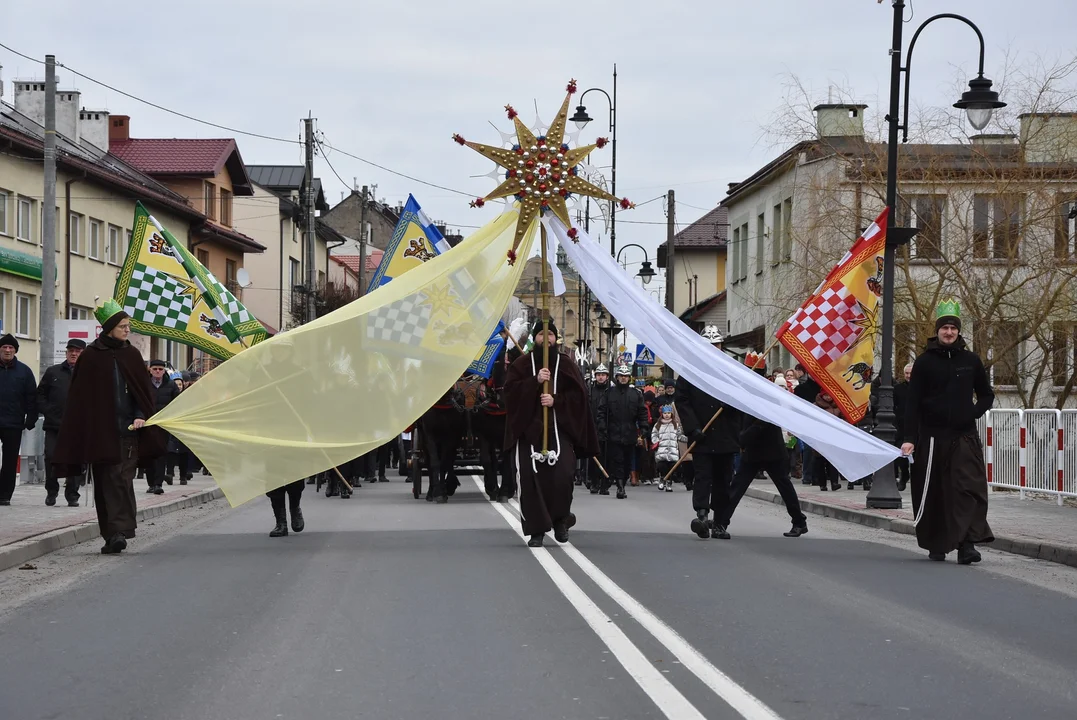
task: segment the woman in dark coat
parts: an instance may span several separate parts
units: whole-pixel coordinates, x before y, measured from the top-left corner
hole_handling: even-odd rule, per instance
[[[91,465],[95,502],[101,536],[105,541],[101,553],[114,554],[126,549],[128,539],[135,537],[137,510],[133,482],[137,466],[147,463],[164,453],[164,434],[160,429],[142,427],[155,410],[152,384],[141,354],[127,339],[131,329],[130,318],[113,299],[94,312],[103,329],[100,336],[83,351],[75,367],[54,455],[58,477],[85,464]]]

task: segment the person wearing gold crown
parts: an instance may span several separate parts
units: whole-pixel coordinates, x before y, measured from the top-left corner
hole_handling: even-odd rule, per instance
[[[523,533],[529,536],[529,547],[542,547],[545,533],[552,529],[558,542],[568,542],[568,530],[576,523],[571,508],[577,458],[591,458],[598,452],[598,439],[589,408],[587,391],[582,374],[573,359],[556,347],[556,329],[552,321],[539,319],[533,327],[534,347],[509,366],[504,391],[507,411],[505,449],[511,452],[519,483]],[[548,348],[549,367],[544,364],[545,344]],[[543,408],[548,408],[545,430]],[[548,382],[550,392],[544,392],[543,384]],[[542,447],[546,436],[547,448]]]
[[[114,300],[110,299],[94,313],[102,328],[99,337],[84,349],[76,363],[53,457],[60,477],[71,468],[76,475],[81,464],[91,465],[95,502],[101,536],[106,541],[100,552],[114,555],[126,549],[128,540],[136,536],[136,501],[133,483],[137,465],[148,463],[165,451],[163,434],[158,428],[144,428],[145,421],[155,413],[153,388],[141,354],[127,339],[131,331],[131,318]]]
[[[959,564],[970,564],[982,560],[975,544],[992,542],[994,538],[987,521],[988,491],[982,444],[976,429],[976,420],[993,407],[994,394],[981,358],[968,349],[961,333],[960,304],[951,298],[937,307],[936,336],[928,341],[926,348],[913,365],[906,403],[902,453],[906,456],[916,453],[911,472],[912,495],[918,544],[929,552],[929,559],[943,562],[947,553],[957,549]]]

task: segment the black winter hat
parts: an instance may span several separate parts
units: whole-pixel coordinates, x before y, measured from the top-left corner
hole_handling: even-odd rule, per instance
[[[554,333],[555,337],[559,334],[552,318],[546,320],[540,319],[536,320],[532,327],[531,334],[533,338],[538,338],[542,331],[544,323],[548,323],[548,328],[550,332]]]
[[[12,334],[8,333],[0,337],[0,346],[6,345],[10,345],[14,347],[17,352],[19,348],[19,344]]]
[[[150,368],[157,367],[167,367],[167,363],[163,360],[159,359],[154,359],[150,361],[149,366]]]
[[[84,340],[77,338],[72,338],[68,340],[66,345],[66,349],[77,349],[82,350],[86,348],[86,343]]]

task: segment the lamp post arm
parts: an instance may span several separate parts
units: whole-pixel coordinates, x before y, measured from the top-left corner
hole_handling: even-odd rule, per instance
[[[613,101],[608,92],[607,93],[604,89],[597,87],[586,89],[580,96],[579,101],[579,105],[584,105],[584,99],[587,94],[593,91],[601,92],[607,99],[611,109],[611,115],[610,128],[612,131],[613,124],[612,113]]]
[[[973,22],[961,15],[950,13],[942,13],[929,18],[920,25],[912,37],[905,60],[905,65],[902,69],[905,74],[904,103],[902,128],[902,143],[908,142],[909,88],[911,76],[911,63],[915,44],[920,34],[928,25],[936,20],[947,18],[963,22],[973,29],[979,40],[980,49],[979,58],[978,76],[982,78],[984,71],[985,45],[983,35],[979,29]],[[900,47],[896,50],[900,53]]]

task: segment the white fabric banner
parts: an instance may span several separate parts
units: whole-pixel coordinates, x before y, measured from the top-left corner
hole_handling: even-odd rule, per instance
[[[567,288],[561,271],[556,262],[557,254],[557,240],[552,233],[547,233],[547,261],[552,274],[553,284],[553,294],[558,297],[566,293]]]
[[[555,236],[594,295],[615,314],[617,320],[677,373],[722,402],[788,430],[829,460],[844,477],[853,480],[865,477],[900,456],[899,450],[767,380],[712,346],[646,293],[623,270],[605,250],[578,228],[578,243],[569,238],[565,226],[555,217],[547,215],[542,220],[551,236]]]

